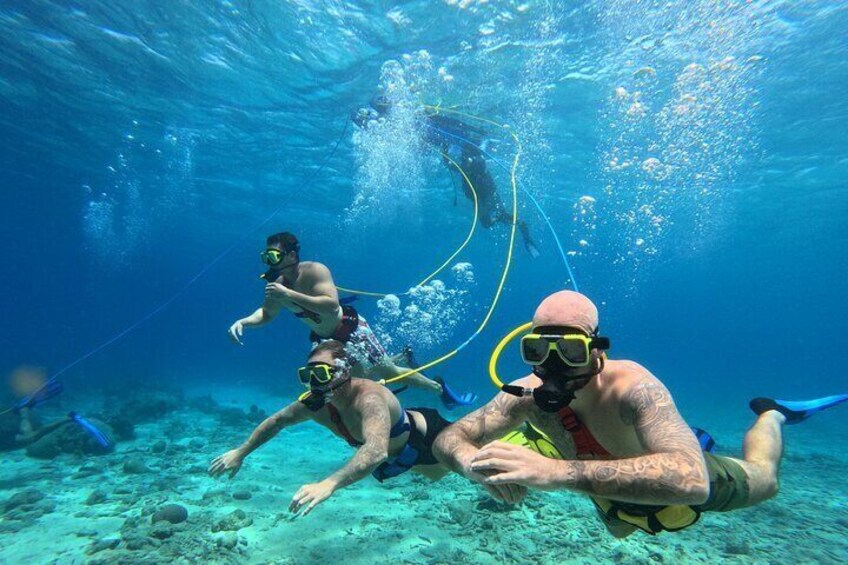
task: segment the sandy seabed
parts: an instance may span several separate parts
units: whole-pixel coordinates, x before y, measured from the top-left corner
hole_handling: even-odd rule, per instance
[[[239,444],[252,429],[223,425],[215,415],[186,408],[136,428],[136,440],[120,443],[112,454],[94,457],[63,455],[49,461],[31,459],[22,451],[3,453],[0,469],[0,563],[121,563],[249,563],[264,564],[335,563],[355,564],[562,563],[848,563],[848,484],[843,473],[847,463],[846,436],[844,415],[824,414],[786,431],[787,445],[779,497],[760,506],[724,514],[709,513],[687,531],[650,536],[637,533],[625,540],[612,539],[597,520],[591,503],[584,497],[568,493],[532,492],[521,505],[513,507],[493,502],[481,488],[453,475],[435,484],[410,473],[381,484],[370,478],[334,494],[310,515],[292,519],[287,504],[300,485],[321,480],[343,464],[351,449],[327,431],[311,423],[286,430],[247,459],[241,473],[232,481],[208,478],[206,470],[211,458]],[[736,453],[752,415],[740,408],[737,420],[724,417],[710,422],[710,414],[700,414],[699,425],[708,426],[721,445]],[[281,407],[284,401],[241,389],[214,392],[225,406],[257,404],[269,413]],[[183,505],[189,516],[183,523],[152,522],[153,513],[167,503]],[[127,460],[144,463],[128,472]]]

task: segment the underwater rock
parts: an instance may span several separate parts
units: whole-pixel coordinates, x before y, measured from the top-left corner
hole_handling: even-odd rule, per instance
[[[251,405],[247,414],[247,419],[250,423],[257,424],[263,422],[267,417],[267,413],[263,410],[259,409],[256,405]]]
[[[232,498],[236,500],[249,500],[252,496],[252,492],[245,490],[240,490],[232,493]]]
[[[206,395],[192,398],[187,402],[188,407],[207,414],[212,414],[217,413],[220,408],[219,403],[210,395]]]
[[[106,423],[111,427],[115,434],[116,439],[120,441],[130,441],[135,439],[135,423],[127,415],[121,414],[113,414],[105,418]]]
[[[258,423],[264,420],[267,416],[266,412],[260,409],[255,405],[251,405],[247,413],[238,408],[228,407],[223,407],[210,395],[206,395],[190,399],[187,404],[192,409],[208,414],[218,415],[225,424],[238,424],[246,422],[253,423]]]
[[[196,501],[195,504],[200,506],[221,505],[225,504],[228,501],[229,495],[225,490],[219,489],[212,489],[214,490],[209,490],[203,493],[201,500]]]
[[[487,498],[478,502],[475,508],[479,511],[486,511],[503,513],[507,513],[517,509],[515,506],[495,500],[487,497]]]
[[[133,456],[126,459],[123,464],[123,472],[127,474],[143,474],[151,472],[142,458],[137,456]]]
[[[118,538],[105,538],[94,541],[89,547],[86,552],[89,556],[100,552],[106,550],[110,550],[114,549],[119,545],[121,540]]]
[[[26,527],[25,525],[17,521],[5,520],[0,522],[0,534],[14,534],[19,532]]]
[[[161,507],[154,512],[152,516],[152,524],[161,521],[166,521],[172,524],[177,524],[185,521],[188,516],[188,511],[182,505],[176,504],[169,504]]]
[[[217,522],[212,527],[212,532],[227,531],[237,531],[240,529],[251,526],[253,522],[252,518],[248,517],[244,511],[238,508]]]
[[[189,448],[196,450],[201,450],[205,447],[205,443],[202,439],[198,438],[192,438],[189,442]]]
[[[88,461],[78,469],[78,471],[72,475],[72,479],[81,479],[90,477],[96,475],[102,474],[104,470],[104,466],[96,462]]]
[[[8,521],[20,521],[28,524],[33,522],[45,514],[52,513],[55,509],[55,503],[45,497],[43,493],[35,489],[29,489],[25,491],[17,493],[8,499],[4,505],[3,518]],[[0,524],[3,524],[3,520],[0,520]]]
[[[46,495],[35,489],[29,489],[29,490],[17,493],[7,500],[4,506],[3,518],[10,521],[17,520],[28,523],[31,523],[45,514],[52,513],[55,509],[55,503],[44,496]]]
[[[149,535],[151,537],[162,540],[170,538],[174,535],[174,529],[172,525],[164,521],[160,521],[150,530]]]
[[[234,427],[238,427],[248,423],[247,415],[243,410],[236,408],[221,408],[218,412],[219,419],[221,424]]]
[[[448,513],[454,523],[464,527],[468,526],[472,517],[472,510],[465,505],[460,503],[458,504],[450,504],[447,508]]]
[[[44,436],[26,447],[26,453],[31,457],[39,459],[52,459],[58,456],[62,451],[58,430]]]
[[[741,537],[734,538],[732,537],[725,541],[725,545],[724,552],[729,555],[738,556],[752,555],[752,550],[747,540]]]
[[[147,537],[139,535],[124,535],[123,538],[126,549],[132,551],[139,551],[158,546],[160,542],[157,540]]]
[[[175,455],[187,452],[189,446],[176,443],[172,443],[167,446],[166,453],[169,455]]]
[[[117,407],[115,413],[135,424],[158,420],[182,407],[183,403],[183,395],[181,390],[175,389],[163,389],[155,390],[148,388],[140,388],[129,394],[125,391],[117,391],[121,400],[113,405]]]
[[[206,464],[194,464],[185,469],[185,473],[189,474],[193,474],[206,475],[208,472],[208,468]]]
[[[153,444],[151,448],[151,452],[155,454],[159,454],[164,453],[167,447],[167,443],[163,440],[159,440]]]
[[[238,542],[238,535],[234,532],[225,532],[221,537],[217,538],[216,543],[219,547],[229,550],[233,549],[237,546]]]
[[[4,506],[4,511],[6,512],[22,506],[32,505],[44,499],[45,495],[36,489],[29,489],[25,491],[17,493],[8,499]]]
[[[84,502],[85,505],[90,506],[100,504],[107,500],[107,494],[103,491],[98,489],[91,492]]]

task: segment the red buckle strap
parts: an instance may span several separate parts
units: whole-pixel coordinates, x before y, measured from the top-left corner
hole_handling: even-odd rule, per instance
[[[332,422],[336,427],[338,431],[348,443],[352,447],[359,447],[363,444],[355,439],[350,432],[342,420],[337,408],[331,404],[327,404],[327,406]]]
[[[566,406],[559,411],[558,415],[564,428],[570,433],[574,442],[576,451],[577,457],[581,459],[606,458],[611,458],[612,456],[594,437],[588,429],[579,420],[574,412],[570,407]]]
[[[581,425],[574,412],[571,408],[566,406],[560,410],[558,414],[565,429],[571,433],[578,431]]]

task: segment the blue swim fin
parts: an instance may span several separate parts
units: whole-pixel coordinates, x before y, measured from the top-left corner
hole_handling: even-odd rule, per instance
[[[23,408],[32,408],[39,405],[56,396],[63,391],[63,384],[59,381],[50,379],[43,386],[30,395],[22,398],[15,404],[13,408],[16,413]]]
[[[691,429],[699,441],[701,448],[704,452],[713,453],[716,443],[710,434],[704,430],[700,428],[695,427],[691,427]]]
[[[112,442],[105,434],[92,423],[75,412],[71,412],[67,415],[77,424],[97,441],[99,445],[105,449],[111,448]]]
[[[477,395],[473,393],[458,394],[447,385],[441,377],[435,377],[435,381],[439,383],[442,387],[441,399],[444,405],[449,409],[453,409],[462,406],[468,406],[474,403],[477,399]]]
[[[781,413],[786,417],[786,424],[798,424],[817,412],[844,402],[848,401],[848,393],[804,401],[789,401],[766,398],[756,398],[750,401],[749,405],[754,412],[758,415],[770,410],[776,410]]]

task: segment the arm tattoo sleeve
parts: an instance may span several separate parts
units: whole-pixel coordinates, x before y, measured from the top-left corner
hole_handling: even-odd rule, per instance
[[[434,445],[434,452],[439,460],[455,471],[460,472],[463,465],[463,455],[475,451],[483,445],[500,437],[519,426],[525,418],[525,410],[521,399],[500,392],[496,397],[484,406],[461,419],[450,426],[439,435]]]
[[[386,459],[388,455],[390,424],[390,413],[385,400],[378,394],[374,393],[366,396],[362,402],[362,429],[365,442],[343,468],[331,475],[330,479],[337,483],[337,488],[343,488],[365,477]]]
[[[632,425],[646,454],[628,459],[605,461],[563,461],[563,486],[570,489],[623,501],[646,504],[697,504],[703,502],[709,490],[705,462],[698,443],[691,431],[677,411],[669,392],[658,382],[643,382],[633,387],[624,397],[620,416],[624,422]]]

